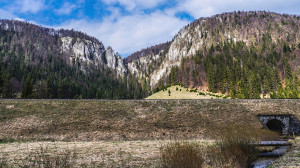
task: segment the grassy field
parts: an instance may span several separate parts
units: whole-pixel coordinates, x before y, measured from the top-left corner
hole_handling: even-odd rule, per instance
[[[205,93],[199,94],[201,92],[191,92],[191,90],[180,86],[179,85],[175,85],[175,86],[168,87],[167,90],[162,90],[146,98],[147,99],[219,99],[223,97],[225,95],[209,93]],[[169,89],[171,93],[169,95]],[[217,96],[214,95],[219,95]]]
[[[0,100],[0,162],[2,157],[21,159],[42,146],[48,148],[50,153],[71,151],[76,153],[75,164],[100,165],[104,165],[101,167],[155,167],[159,162],[159,148],[166,143],[177,140],[197,141],[201,144],[205,145],[213,142],[224,129],[226,127],[237,123],[247,125],[249,129],[260,129],[262,126],[257,117],[258,114],[292,114],[299,119],[300,115],[299,111],[300,101],[296,100],[232,100],[223,99],[219,100],[118,100],[114,101],[96,100]]]
[[[68,154],[70,151],[72,158],[71,159],[74,165],[78,166],[83,165],[95,167],[159,167],[160,157],[160,150],[161,146],[165,145],[173,141],[169,140],[147,140],[143,141],[108,141],[86,142],[32,142],[12,143],[0,144],[0,149],[2,157],[8,158],[7,161],[15,164],[20,164],[22,160],[31,155],[37,151],[43,150],[46,154],[55,155],[61,155]],[[199,144],[205,146],[215,143],[213,141],[203,140],[192,140],[188,142],[190,142]]]
[[[236,123],[247,123],[256,128],[261,128],[262,125],[257,118],[257,114],[294,114],[299,120],[300,116],[299,110],[300,104],[300,100],[135,100],[114,101],[92,100],[81,101],[79,100],[0,100],[0,139],[5,140],[55,140],[72,141],[76,140],[85,141],[112,140],[142,140],[182,138],[211,138],[225,126]]]

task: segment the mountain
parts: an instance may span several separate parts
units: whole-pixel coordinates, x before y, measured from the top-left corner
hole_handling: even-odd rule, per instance
[[[55,30],[20,21],[10,20],[0,20],[0,97],[11,98],[19,97],[26,98],[91,98],[124,99],[143,98],[172,84],[178,84],[204,91],[223,93],[232,98],[259,98],[263,97],[280,98],[299,98],[300,84],[299,80],[300,74],[300,20],[299,16],[260,11],[234,12],[221,14],[210,17],[200,18],[189,24],[180,30],[171,41],[153,46],[136,52],[122,60],[121,56],[115,53],[112,47],[105,48],[103,43],[95,38],[74,30]]]
[[[145,77],[151,88],[155,91],[162,89],[169,84],[179,83],[191,88],[197,88],[204,91],[220,92],[229,94],[232,98],[259,98],[267,94],[273,98],[295,98],[299,97],[300,58],[300,16],[280,14],[262,11],[252,12],[237,12],[225,13],[209,17],[198,19],[181,29],[171,42],[151,47],[135,53],[124,59],[125,64],[128,68],[129,72],[133,72],[138,77]]]
[[[17,97],[30,98],[126,98],[140,98],[144,97],[142,87],[139,83],[127,70],[120,55],[115,54],[114,50],[110,47],[105,48],[102,42],[93,37],[87,35],[83,33],[72,30],[56,30],[47,28],[24,22],[12,20],[0,20],[0,96],[11,98]]]

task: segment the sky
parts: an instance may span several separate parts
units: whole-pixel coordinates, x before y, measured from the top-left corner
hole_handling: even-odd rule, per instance
[[[300,15],[300,0],[79,0],[75,1],[69,0],[0,0],[0,19],[12,19],[25,21],[40,25],[57,29],[63,28],[68,29],[72,29],[84,32],[99,39],[106,47],[110,46],[124,58],[134,52],[144,48],[171,40],[179,30],[192,21],[201,17],[207,17],[226,12],[262,10],[280,13],[293,14]]]

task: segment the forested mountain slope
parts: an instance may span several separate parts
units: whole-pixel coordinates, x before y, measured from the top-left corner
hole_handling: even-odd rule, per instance
[[[123,60],[110,46],[106,48],[99,40],[83,33],[71,30],[55,30],[20,21],[0,20],[0,97],[9,98],[98,98],[119,99],[143,98],[149,94],[149,90],[157,91],[170,84],[182,84],[186,87],[197,88],[202,91],[221,92],[226,94],[233,98],[258,98],[265,95],[274,98],[299,98],[300,56],[300,17],[298,16],[259,11],[260,12],[236,12],[220,14],[210,17],[198,19],[181,29],[177,35],[169,42],[156,45],[134,53]]]
[[[130,56],[124,60],[126,61],[129,70],[133,69],[138,76],[145,76],[151,88],[157,90],[162,89],[166,84],[179,83],[183,84],[187,87],[197,88],[201,90],[209,90],[213,92],[220,92],[229,94],[233,98],[257,98],[271,93],[271,97],[276,98],[295,98],[299,96],[299,92],[300,44],[300,16],[280,14],[269,12],[260,11],[258,12],[240,12],[226,13],[196,20],[183,28],[176,36],[159,51],[146,54],[135,55],[134,59]],[[150,57],[155,61],[155,65],[145,63],[144,59]],[[126,59],[130,59],[129,64]]]
[[[130,75],[123,63],[121,56],[115,54],[111,47],[105,48],[103,44],[95,38],[87,35],[83,33],[71,30],[56,30],[42,27],[28,23],[14,20],[0,20],[0,96],[7,98],[13,98],[17,97],[28,98],[125,98],[140,98],[144,97],[142,87],[137,80]]]

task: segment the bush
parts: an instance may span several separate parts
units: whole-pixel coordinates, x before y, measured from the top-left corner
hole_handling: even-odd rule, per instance
[[[191,89],[190,92],[198,92],[198,90],[196,89]]]
[[[163,147],[160,148],[161,156],[162,167],[167,168],[199,168],[203,167],[204,160],[202,158],[200,149],[194,144],[188,143],[181,143],[177,142],[175,143],[169,144]]]
[[[256,160],[259,155],[259,150],[255,146],[255,144],[262,140],[276,140],[280,138],[279,135],[272,132],[268,130],[256,129],[246,124],[244,125],[235,125],[229,126],[220,133],[218,141],[215,146],[208,147],[207,152],[207,157],[211,166],[216,167],[230,167],[245,168],[250,167],[252,163]]]
[[[199,92],[199,95],[201,95],[205,96],[206,94],[202,92]]]

